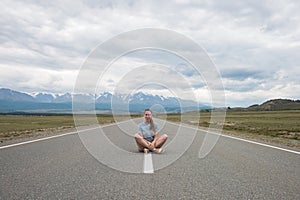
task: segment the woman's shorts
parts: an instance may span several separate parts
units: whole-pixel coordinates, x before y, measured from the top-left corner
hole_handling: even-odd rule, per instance
[[[150,142],[152,142],[154,140],[154,136],[152,137],[147,137],[143,139],[145,139]]]

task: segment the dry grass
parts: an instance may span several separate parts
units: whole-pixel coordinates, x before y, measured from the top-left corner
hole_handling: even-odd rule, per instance
[[[300,110],[290,110],[288,111],[253,111],[227,112],[225,121],[223,125],[223,132],[229,134],[236,135],[247,138],[262,140],[269,142],[273,142],[290,146],[300,148]],[[46,116],[16,116],[0,115],[0,142],[15,139],[27,137],[33,137],[44,134],[46,132],[54,132],[71,129],[75,127],[74,120],[72,115]],[[183,118],[180,114],[167,114],[167,120],[175,122],[181,122],[198,126],[205,128],[215,124],[210,123],[211,113],[202,111],[204,112],[200,112],[200,120],[198,120],[199,113],[186,113]],[[116,120],[120,121],[128,119],[128,117],[120,116],[115,116],[115,118],[111,115],[98,115],[97,119],[100,124],[114,123]],[[86,121],[82,120],[82,125],[89,125],[89,118]],[[135,115],[130,118],[142,117],[139,115]]]
[[[0,142],[5,142],[3,141],[9,140],[29,137],[33,137],[46,134],[45,132],[51,133],[55,132],[59,132],[70,129],[75,128],[74,120],[72,115],[45,116],[18,115],[0,115]],[[114,123],[115,121],[112,115],[98,115],[97,118],[99,124],[105,124]],[[79,125],[85,126],[86,125],[90,125],[90,116],[86,117],[82,117],[80,121]],[[127,118],[117,117],[118,121],[124,120]],[[130,117],[140,117],[134,115]]]
[[[221,125],[223,125],[223,132],[229,134],[238,135],[243,137],[267,141],[278,143],[294,147],[300,148],[300,110],[290,110],[286,111],[253,111],[227,112],[226,115],[225,122]],[[198,125],[201,127],[208,127],[211,125],[215,125],[210,122],[211,115],[210,112],[200,112],[200,118],[200,120],[197,116],[198,113],[194,113],[184,114],[189,116],[186,116],[181,119],[182,116],[179,114],[172,114],[168,115],[167,120],[175,122],[181,122],[194,125]]]

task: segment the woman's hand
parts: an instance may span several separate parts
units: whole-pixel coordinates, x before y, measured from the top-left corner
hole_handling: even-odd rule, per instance
[[[155,143],[154,142],[150,143],[152,142],[148,142],[148,146],[150,147],[147,147],[151,150],[153,150],[155,147]]]
[[[154,140],[151,144],[150,142],[150,146],[154,148],[155,148],[155,142]]]

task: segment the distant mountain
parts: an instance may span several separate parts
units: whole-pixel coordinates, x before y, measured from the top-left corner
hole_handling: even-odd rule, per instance
[[[145,94],[141,92],[138,92],[130,97],[129,101],[131,104],[135,104],[146,105],[150,102],[152,103],[150,104],[158,104],[166,106],[179,106],[179,101],[181,100],[174,97],[167,97],[156,95],[151,95]]]
[[[62,95],[55,95],[54,102],[58,103],[67,102],[72,102],[72,95],[70,93],[66,93]]]
[[[50,103],[57,103],[68,102],[72,102],[72,95],[69,93],[61,94],[43,93],[35,93],[31,95],[34,98],[35,102]]]
[[[96,110],[104,110],[107,112],[112,112],[112,109],[120,111],[125,111],[129,109],[130,112],[140,112],[146,108],[150,108],[155,105],[159,105],[167,112],[183,112],[204,109],[212,109],[212,107],[194,102],[194,101],[172,97],[168,97],[157,95],[147,94],[140,92],[131,95],[119,94],[114,94],[107,92],[98,95],[88,94],[73,94],[67,93],[63,94],[41,93],[28,94],[5,88],[0,88],[0,111],[10,112],[19,111],[41,111],[45,112],[52,111],[64,112],[62,111],[71,112],[72,110],[72,98],[80,104],[80,109],[85,109],[89,105],[94,104]],[[259,105],[257,104],[244,108],[233,108],[230,110],[256,111],[283,110],[300,109],[300,100],[278,99],[272,99],[274,100],[269,100]]]
[[[16,111],[20,111],[47,110],[69,110],[73,107],[72,106],[71,102],[65,102],[57,103],[55,102],[56,96],[52,94],[42,93],[36,93],[32,95],[12,90],[5,88],[0,88],[0,111],[12,112]]]
[[[139,112],[146,108],[150,108],[154,105],[159,105],[163,107],[166,112],[179,112],[203,109],[208,109],[211,107],[204,105],[200,105],[193,101],[172,97],[166,97],[157,95],[147,94],[140,92],[131,95],[117,94],[112,94],[108,92],[105,92],[96,96],[91,94],[75,94],[73,95],[69,93],[62,94],[42,93],[35,93],[30,95],[28,94],[4,88],[0,88],[0,111],[30,111],[41,110],[45,111],[50,110],[59,110],[72,111],[72,97],[78,103],[80,104],[80,108],[83,109],[88,105],[95,104],[96,110],[102,110],[111,111],[112,109],[116,110],[123,111],[129,108],[129,112]]]
[[[110,104],[113,96],[112,94],[108,92],[105,92],[101,94],[96,98],[96,103],[105,103]]]
[[[158,95],[147,94],[140,92],[136,93],[132,95],[117,94],[113,94],[106,92],[100,95],[99,95],[96,101],[96,109],[101,110],[108,109],[112,109],[122,111],[126,110],[127,105],[129,107],[129,111],[135,112],[139,112],[144,109],[152,107],[154,105],[159,105],[163,107],[166,112],[181,112],[186,111],[197,110],[201,107],[202,108],[210,108],[205,105],[200,105],[194,101],[186,100],[181,99],[173,97],[166,97]],[[113,104],[113,108],[108,108],[108,103],[110,107]]]
[[[272,99],[274,100],[269,100],[265,102],[260,105],[256,104],[251,106],[246,109],[248,110],[261,111],[278,110],[299,110],[300,108],[300,100],[281,99],[280,99]]]
[[[54,102],[55,96],[55,95],[47,93],[35,93],[37,94],[33,94],[33,98],[34,97],[36,101],[46,103],[50,103]]]
[[[27,94],[12,90],[4,88],[0,88],[0,100],[15,101],[17,101],[32,102],[36,100],[31,96]]]

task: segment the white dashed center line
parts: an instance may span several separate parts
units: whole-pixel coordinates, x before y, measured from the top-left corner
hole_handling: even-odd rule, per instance
[[[144,154],[144,173],[154,173],[152,158],[152,154],[150,153],[146,153],[148,154]]]

